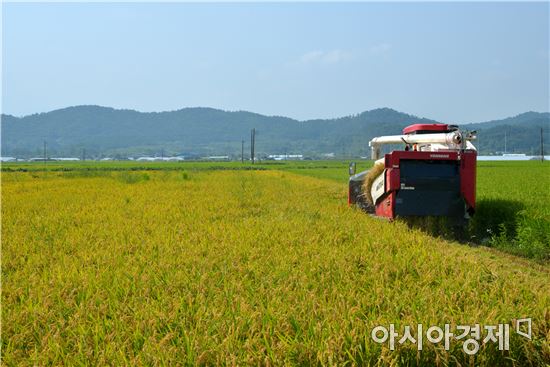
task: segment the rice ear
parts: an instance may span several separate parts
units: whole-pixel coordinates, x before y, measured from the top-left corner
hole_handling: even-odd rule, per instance
[[[362,186],[363,191],[363,195],[369,204],[374,205],[373,199],[371,194],[371,190],[373,183],[378,176],[384,171],[385,167],[384,163],[376,163],[368,172],[364,179]]]

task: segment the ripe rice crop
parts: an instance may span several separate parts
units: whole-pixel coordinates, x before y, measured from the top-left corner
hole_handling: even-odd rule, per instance
[[[548,162],[542,163],[538,161],[510,162],[494,162],[489,161],[477,163],[477,198],[476,213],[470,221],[468,228],[460,229],[460,232],[452,231],[444,218],[414,218],[408,221],[434,235],[457,239],[467,243],[492,247],[517,255],[548,263],[550,259],[550,166]],[[295,173],[321,178],[327,178],[344,184],[347,177],[347,162],[337,165],[335,161],[330,165],[323,162],[312,162],[296,169],[291,166],[284,168]],[[371,162],[360,162],[360,170],[369,169]]]
[[[437,238],[399,222],[388,223],[347,207],[345,184],[279,171],[140,171],[106,173],[92,177],[71,176],[69,172],[18,172],[2,174],[2,361],[6,365],[240,364],[282,365],[387,364],[539,365],[550,358],[548,343],[550,328],[550,290],[548,266],[480,247],[475,248]],[[420,354],[413,345],[402,344],[393,352],[385,345],[373,342],[369,333],[374,326],[394,323],[399,331],[403,325],[484,324],[508,323],[523,317],[533,317],[533,341],[512,334],[509,352],[499,352],[494,344],[485,344],[474,358],[465,355],[459,342],[452,343],[449,351],[426,343]]]

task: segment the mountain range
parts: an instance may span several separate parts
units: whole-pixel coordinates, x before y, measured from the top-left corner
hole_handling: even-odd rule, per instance
[[[241,140],[245,142],[246,154],[249,148],[250,130],[256,128],[256,150],[258,155],[273,154],[302,154],[312,157],[319,157],[327,153],[333,153],[337,156],[369,156],[368,141],[375,136],[399,134],[405,126],[415,123],[436,123],[436,121],[407,114],[388,108],[381,108],[339,118],[301,121],[281,116],[268,116],[245,111],[226,111],[210,108],[188,108],[165,112],[142,112],[87,105],[70,107],[49,112],[20,117],[1,115],[1,155],[25,158],[42,155],[44,141],[50,156],[80,156],[85,149],[87,157],[119,157],[154,155],[183,155],[187,156],[220,155],[241,156]],[[460,125],[464,129],[477,130],[479,139],[476,144],[481,154],[495,154],[504,151],[514,153],[538,154],[540,150],[540,128],[544,129],[545,144],[549,142],[550,113],[528,112],[516,116],[500,120]]]

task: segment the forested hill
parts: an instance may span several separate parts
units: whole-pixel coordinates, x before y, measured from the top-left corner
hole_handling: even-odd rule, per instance
[[[368,141],[375,136],[401,133],[402,128],[413,123],[432,123],[436,121],[410,115],[387,108],[377,109],[341,118],[300,121],[280,116],[267,116],[244,111],[231,112],[208,108],[186,108],[176,111],[147,113],[96,106],[76,106],[49,112],[21,117],[2,115],[2,156],[27,157],[41,155],[44,141],[46,141],[50,154],[58,156],[79,156],[84,148],[89,156],[102,156],[171,155],[240,154],[242,139],[248,144],[251,128],[257,128],[257,154],[270,154],[299,153],[313,156],[326,153],[349,156],[368,155]],[[507,152],[538,153],[541,127],[545,127],[547,143],[550,124],[550,113],[527,112],[507,119],[464,125],[479,132],[481,153],[504,151],[504,132],[507,136]]]

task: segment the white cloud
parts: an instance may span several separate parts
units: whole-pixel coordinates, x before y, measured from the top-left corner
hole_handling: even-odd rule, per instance
[[[334,50],[326,51],[315,50],[317,51],[311,51],[304,54],[299,58],[299,63],[304,65],[319,64],[330,65],[339,63],[347,60],[351,58],[351,54],[350,52],[337,49]]]
[[[392,46],[391,44],[386,43],[383,43],[372,46],[369,50],[370,54],[375,55],[382,55],[386,54],[391,50]]]

